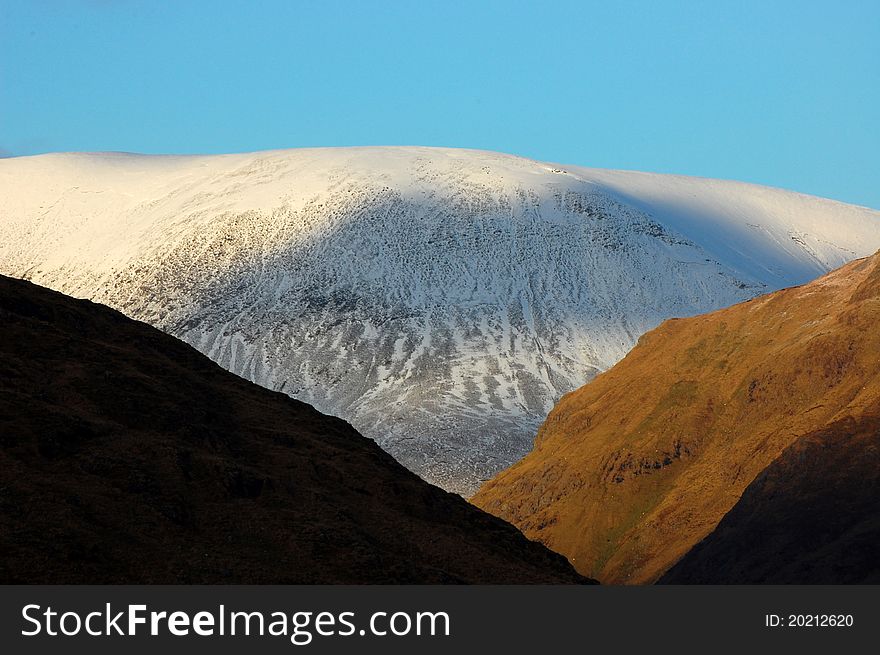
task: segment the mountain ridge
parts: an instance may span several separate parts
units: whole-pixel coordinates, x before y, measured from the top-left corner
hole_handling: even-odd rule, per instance
[[[231,371],[341,416],[425,478],[464,495],[528,451],[533,434],[557,399],[624,357],[640,335],[670,316],[690,316],[811,279],[880,244],[880,213],[799,194],[741,183],[562,166],[498,153],[457,149],[363,147],[274,151],[221,156],[49,155],[0,162],[0,272],[108,304],[187,341]]]

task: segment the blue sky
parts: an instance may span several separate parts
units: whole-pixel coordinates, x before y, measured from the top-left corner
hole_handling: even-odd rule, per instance
[[[7,156],[66,150],[207,153],[324,145],[415,144],[493,149],[563,163],[731,178],[783,187],[880,208],[880,3],[875,0],[826,2],[765,0],[671,2],[505,1],[274,1],[0,0],[0,151]]]

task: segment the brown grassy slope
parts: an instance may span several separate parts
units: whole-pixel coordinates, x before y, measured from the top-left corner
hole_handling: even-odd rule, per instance
[[[584,582],[563,558],[524,538],[514,527],[417,478],[343,421],[320,414],[309,406],[235,377],[183,343],[105,307],[73,299],[25,282],[0,278],[0,583],[559,583]]]
[[[880,448],[880,418],[845,419],[799,439],[785,451],[747,487],[742,497],[713,532],[689,552],[661,578],[661,582],[676,584],[829,584],[880,583]]]
[[[707,315],[668,321],[645,335],[623,361],[588,384],[561,399],[540,430],[533,453],[483,486],[472,502],[520,527],[527,535],[568,556],[580,572],[610,583],[652,583],[716,526],[750,482],[799,437],[851,416],[858,418],[875,411],[880,390],[880,254],[851,263],[807,285],[778,292]]]

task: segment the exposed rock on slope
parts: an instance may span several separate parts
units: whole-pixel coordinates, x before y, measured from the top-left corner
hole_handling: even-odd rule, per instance
[[[733,182],[558,166],[495,153],[431,148],[343,148],[282,151],[211,157],[62,154],[0,160],[0,272],[109,305],[185,340],[232,372],[343,417],[424,478],[464,494],[526,453],[535,431],[556,401],[620,359],[642,333],[670,316],[687,316],[726,306],[771,289],[801,283],[880,247],[880,213],[789,192]]]
[[[528,540],[508,524],[423,481],[345,423],[286,396],[262,388],[226,372],[187,345],[105,307],[72,299],[26,282],[0,278],[0,583],[540,583],[583,582],[563,558]]]
[[[880,413],[880,254],[852,263],[805,286],[780,291],[711,314],[666,322],[641,338],[637,346],[615,367],[561,400],[540,430],[533,453],[482,487],[473,502],[519,526],[527,534],[569,557],[579,570],[606,583],[652,583],[716,527],[746,489],[766,469],[730,520],[742,536],[761,521],[794,522],[805,515],[798,502],[812,502],[806,492],[811,483],[823,479],[831,495],[839,473],[813,461],[796,481],[791,463],[840,443],[840,461],[851,461],[860,448],[877,448],[877,434],[868,430]],[[858,465],[850,463],[853,473],[840,472],[842,482],[865,507],[876,487],[876,477],[865,476],[865,488],[858,489]],[[749,525],[745,517],[756,514],[758,497],[777,509],[790,508],[788,516],[755,518]],[[790,479],[791,489],[771,504],[765,494],[774,480]],[[794,578],[808,565],[805,554],[787,573],[779,559],[780,576]],[[731,543],[721,544],[724,530],[710,539],[726,557],[731,555]],[[786,529],[786,541],[797,535]]]
[[[877,553],[880,542],[880,405],[871,409],[872,418],[843,419],[815,433],[802,437],[789,447],[747,487],[742,497],[711,534],[696,546],[661,578],[661,582],[677,584],[829,584],[880,583],[880,558]]]

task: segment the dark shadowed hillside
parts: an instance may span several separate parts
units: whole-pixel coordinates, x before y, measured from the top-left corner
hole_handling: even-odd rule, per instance
[[[880,559],[877,554],[880,541],[880,418],[841,421],[822,431],[801,438],[791,446],[751,483],[739,501],[709,536],[696,546],[661,579],[662,583],[747,584],[776,584],[799,583],[823,584],[880,583]]]
[[[563,558],[524,538],[514,527],[419,479],[340,419],[322,415],[309,406],[236,377],[174,338],[100,305],[73,299],[20,280],[0,279],[0,583],[570,583],[583,581]]]

